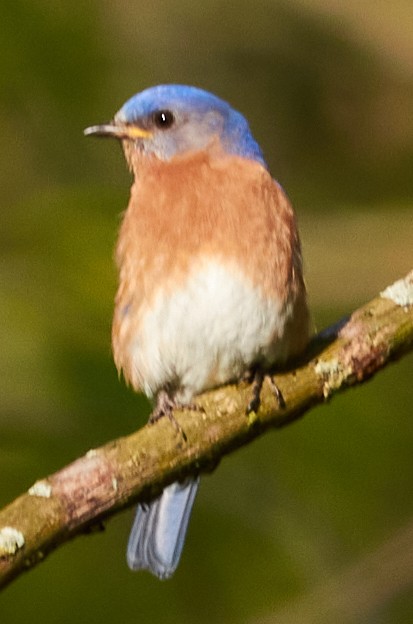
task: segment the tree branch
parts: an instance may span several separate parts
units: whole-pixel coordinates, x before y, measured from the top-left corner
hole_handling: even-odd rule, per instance
[[[148,500],[156,495],[168,484],[187,475],[213,469],[224,455],[256,438],[270,428],[283,426],[301,416],[313,406],[325,402],[337,392],[365,381],[389,363],[413,349],[413,270],[406,277],[389,287],[376,298],[355,312],[350,317],[316,336],[304,355],[298,368],[277,374],[277,384],[285,400],[285,406],[281,408],[269,384],[264,383],[261,405],[257,413],[245,414],[251,395],[251,386],[244,382],[219,388],[200,395],[196,402],[205,411],[175,410],[174,414],[184,433],[178,433],[167,418],[88,453],[60,471],[36,483],[25,493],[0,512],[0,586],[5,586],[21,573],[42,561],[48,553],[76,535],[90,531],[110,516],[138,501]]]

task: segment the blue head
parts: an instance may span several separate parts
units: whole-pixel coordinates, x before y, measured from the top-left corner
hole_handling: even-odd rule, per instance
[[[219,139],[224,150],[228,153],[255,160],[266,166],[261,150],[252,135],[246,119],[238,112],[231,108],[229,104],[210,93],[194,87],[181,85],[161,85],[144,90],[129,99],[115,115],[114,121],[110,124],[88,128],[84,133],[114,136],[124,140],[134,141],[137,149],[154,154],[160,159],[166,160],[190,150],[202,149],[212,142],[215,137]]]

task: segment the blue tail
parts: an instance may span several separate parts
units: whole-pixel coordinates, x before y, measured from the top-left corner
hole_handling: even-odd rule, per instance
[[[136,514],[130,535],[127,548],[127,563],[132,570],[146,569],[159,578],[166,579],[172,576],[179,562],[185,540],[189,519],[199,483],[199,477],[180,483],[176,482],[167,487],[158,498],[154,500],[148,505],[139,505]]]

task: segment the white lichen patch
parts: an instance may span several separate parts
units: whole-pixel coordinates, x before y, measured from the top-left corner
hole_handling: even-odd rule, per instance
[[[117,492],[118,490],[118,482],[116,478],[114,478],[116,477],[112,478],[112,485],[114,492]]]
[[[220,399],[219,404],[217,404],[216,409],[218,415],[230,415],[236,412],[238,408],[238,404],[235,398],[226,394],[227,393],[222,393],[222,397]]]
[[[344,366],[336,357],[329,360],[320,360],[316,363],[315,368],[316,374],[323,377],[323,394],[325,398],[327,398],[342,386],[343,383],[351,373],[351,368],[348,366]]]
[[[52,494],[52,488],[50,484],[45,481],[38,481],[28,490],[28,494],[32,496],[36,496],[46,498],[50,498]]]
[[[413,305],[413,270],[410,274],[403,279],[399,280],[390,286],[385,289],[385,290],[379,294],[383,298],[389,299],[398,305],[405,307]]]
[[[25,542],[24,535],[20,531],[12,527],[6,526],[0,529],[0,558],[8,556],[13,555],[20,549],[24,546]]]
[[[95,457],[99,454],[98,453],[96,449],[91,449],[86,453],[86,457],[91,458]]]

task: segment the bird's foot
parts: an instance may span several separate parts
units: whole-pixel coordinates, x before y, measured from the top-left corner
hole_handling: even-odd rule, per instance
[[[265,378],[267,378],[273,393],[277,400],[280,409],[284,409],[286,406],[285,400],[280,389],[277,385],[273,377],[269,374],[265,374],[260,370],[256,370],[253,376],[252,396],[247,408],[247,415],[251,412],[257,412],[260,406],[261,400],[261,394],[262,388]]]
[[[186,436],[181,426],[175,418],[173,412],[174,408],[178,406],[176,402],[173,398],[171,398],[166,390],[161,390],[157,396],[157,401],[156,405],[149,418],[149,424],[154,424],[162,418],[167,417],[177,432],[181,435],[184,440],[186,440]]]
[[[166,416],[170,419],[173,417],[173,410],[176,406],[176,401],[169,396],[166,390],[161,390],[157,396],[157,400],[156,405],[149,417],[149,424],[153,424],[162,418]]]
[[[204,412],[205,410],[195,403],[183,404],[178,403],[175,399],[171,398],[166,390],[161,390],[157,396],[157,403],[149,418],[149,424],[153,424],[162,418],[166,416],[177,431],[186,442],[187,437],[183,429],[174,416],[173,411],[176,408],[188,409],[193,411]]]

